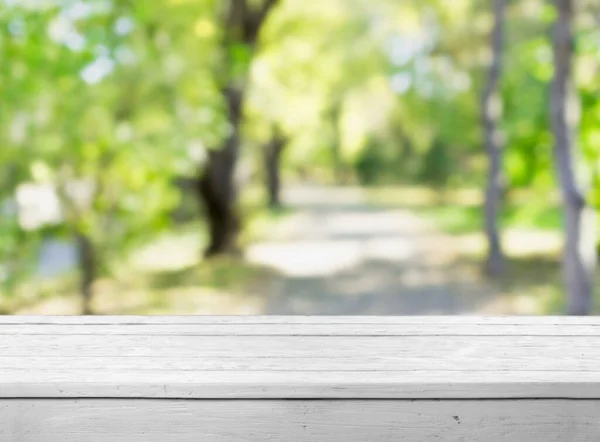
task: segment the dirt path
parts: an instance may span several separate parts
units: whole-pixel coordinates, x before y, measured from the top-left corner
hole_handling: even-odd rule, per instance
[[[297,212],[274,230],[269,241],[255,244],[248,249],[247,257],[251,262],[271,267],[277,271],[264,288],[268,296],[262,314],[352,315],[505,314],[513,313],[511,302],[496,288],[482,279],[475,265],[458,259],[456,245],[452,238],[437,231],[427,220],[408,210],[378,208],[369,204],[363,190],[354,188],[322,188],[298,187],[286,191],[285,202]]]

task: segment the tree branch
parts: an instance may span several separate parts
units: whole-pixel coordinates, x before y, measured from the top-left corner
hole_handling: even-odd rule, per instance
[[[268,15],[277,4],[279,0],[265,0],[261,8],[253,13],[250,13],[245,1],[244,2],[246,10],[245,9],[244,32],[244,41],[249,44],[255,44],[258,38],[261,29],[268,16]]]

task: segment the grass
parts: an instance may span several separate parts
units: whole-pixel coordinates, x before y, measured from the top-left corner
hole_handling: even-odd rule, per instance
[[[251,313],[256,304],[255,294],[260,293],[270,275],[271,270],[234,258],[219,258],[178,268],[155,269],[149,270],[136,268],[133,266],[123,267],[116,277],[100,278],[94,285],[94,311],[99,314],[213,314],[220,311],[224,314],[242,314]],[[76,274],[41,282],[28,281],[14,297],[0,297],[0,312],[7,314],[11,313],[26,314],[79,314],[81,303],[78,291]]]
[[[154,289],[161,290],[177,287],[202,287],[232,292],[241,293],[248,287],[254,285],[262,279],[267,273],[265,269],[248,263],[240,259],[230,258],[217,258],[207,261],[203,261],[196,265],[178,270],[158,272],[147,275],[147,285]]]
[[[500,223],[505,250],[509,260],[504,277],[494,282],[517,306],[517,310],[548,314],[562,314],[566,307],[560,261],[563,238],[563,225],[562,212],[556,195],[524,190],[507,195],[502,208]],[[477,189],[453,189],[442,193],[430,188],[404,186],[400,188],[374,188],[368,190],[369,200],[379,206],[408,210],[421,215],[432,223],[437,229],[455,238],[464,238],[464,250],[469,249],[463,256],[473,268],[480,266],[485,253],[486,244],[483,234],[484,219],[483,206],[483,193]],[[596,311],[600,312],[600,290],[596,290]],[[600,288],[600,272],[596,278],[596,287]]]
[[[509,202],[503,209],[500,221],[501,227],[535,229],[547,231],[556,231],[561,229],[562,223],[562,216],[558,207],[545,205],[538,202],[534,202],[526,206]],[[412,209],[419,213],[433,220],[437,227],[446,232],[453,234],[462,234],[480,231],[485,222],[481,207],[477,206],[445,205]]]
[[[245,313],[244,309],[251,309],[256,300],[254,294],[258,292],[270,275],[269,270],[235,258],[218,258],[207,261],[200,261],[193,265],[177,269],[148,272],[134,272],[133,277],[126,281],[105,281],[104,286],[99,284],[96,299],[97,312],[121,312],[126,311],[132,314],[187,314],[191,313],[204,314],[222,311],[222,314],[234,312]],[[134,293],[129,299],[115,295],[118,293]]]
[[[440,193],[428,188],[414,186],[398,188],[373,188],[368,190],[369,200],[380,206],[408,209],[420,214],[429,219],[441,230],[450,234],[462,234],[480,232],[484,224],[483,201],[482,192],[477,189],[457,189]],[[500,223],[502,228],[513,228],[534,229],[544,231],[559,231],[562,227],[562,217],[561,210],[554,195],[547,195],[531,192],[521,191],[507,197],[502,207]]]
[[[252,293],[261,291],[270,274],[270,270],[247,262],[240,258],[220,258],[209,260],[201,260],[202,252],[207,242],[206,229],[203,223],[195,221],[178,226],[176,231],[162,235],[136,250],[128,259],[113,264],[112,277],[99,279],[94,286],[95,311],[101,314],[162,314],[211,313],[221,308],[224,313],[237,312],[243,314],[258,308]],[[45,280],[29,280],[20,285],[10,296],[0,293],[0,314],[18,313],[39,314],[79,314],[81,304],[78,289],[78,274],[74,271],[63,276]],[[250,194],[251,198],[243,199],[241,210],[248,215],[241,238],[242,245],[247,245],[269,236],[269,231],[278,223],[285,220],[293,211],[285,207],[272,210],[264,208],[260,194]]]
[[[270,237],[270,233],[275,226],[280,223],[285,221],[294,214],[294,210],[285,206],[281,206],[281,207],[270,209],[262,207],[255,210],[249,218],[249,220],[244,227],[244,230],[241,236],[241,241],[243,247],[253,243]]]

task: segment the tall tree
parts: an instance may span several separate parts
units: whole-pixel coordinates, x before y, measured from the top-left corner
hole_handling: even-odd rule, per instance
[[[281,157],[287,141],[278,128],[274,127],[271,139],[264,147],[264,156],[266,180],[269,208],[274,209],[279,208],[281,205],[280,190],[281,192]]]
[[[500,90],[500,81],[502,70],[502,63],[504,36],[505,6],[505,0],[495,0],[493,9],[494,17],[494,26],[491,35],[491,43],[492,61],[483,97],[482,116],[484,129],[485,143],[489,163],[488,180],[485,197],[485,227],[488,244],[488,254],[486,262],[486,271],[491,276],[497,276],[502,273],[505,259],[502,247],[498,223],[503,183],[502,162],[503,136],[498,127],[502,113],[502,100]]]
[[[566,241],[563,258],[563,269],[568,298],[568,313],[572,315],[584,315],[590,313],[592,305],[593,281],[596,257],[594,231],[592,209],[587,205],[585,197],[577,182],[576,173],[576,147],[574,137],[574,119],[573,115],[574,95],[572,84],[572,61],[574,49],[573,28],[574,0],[556,0],[558,16],[554,26],[554,37],[553,41],[555,72],[551,87],[551,116],[555,142],[554,152],[557,171],[563,200],[566,232]]]
[[[342,154],[340,123],[341,114],[342,114],[342,99],[333,99],[330,108],[329,113],[330,123],[333,129],[333,136],[331,142],[331,149],[332,163],[334,182],[337,185],[341,185],[345,184],[345,168],[343,163]]]
[[[265,0],[259,8],[254,7],[254,3],[249,0],[230,0],[223,26],[223,51],[226,55],[223,70],[226,76],[226,83],[221,90],[227,106],[227,114],[230,127],[230,132],[222,147],[209,152],[207,162],[198,181],[198,194],[205,207],[210,229],[210,243],[204,255],[209,256],[227,253],[235,253],[237,249],[237,240],[240,224],[236,209],[237,190],[233,179],[240,148],[244,100],[247,88],[249,63],[255,53],[260,32],[270,12],[276,4],[278,0]]]

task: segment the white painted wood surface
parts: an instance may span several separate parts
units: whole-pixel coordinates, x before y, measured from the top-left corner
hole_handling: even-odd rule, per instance
[[[266,441],[478,441],[583,442],[600,441],[600,321],[594,318],[356,317],[0,317],[0,442]]]
[[[600,321],[593,318],[495,318],[293,317],[0,317],[0,398],[77,398],[94,397],[125,398],[291,399],[296,398],[333,399],[405,399],[600,398]]]
[[[8,317],[0,317],[0,397],[228,398],[249,399],[313,398],[326,399],[351,398],[425,399],[466,398],[600,398],[600,321],[590,318],[496,318],[290,317]]]
[[[408,442],[597,442],[600,438],[600,401],[527,400],[509,401],[448,400],[442,401],[337,400],[295,401],[265,400],[259,401],[237,400],[168,400],[94,399],[36,400],[0,401],[0,442],[211,442],[215,441],[292,442],[314,441],[319,442],[368,442],[373,441]]]

